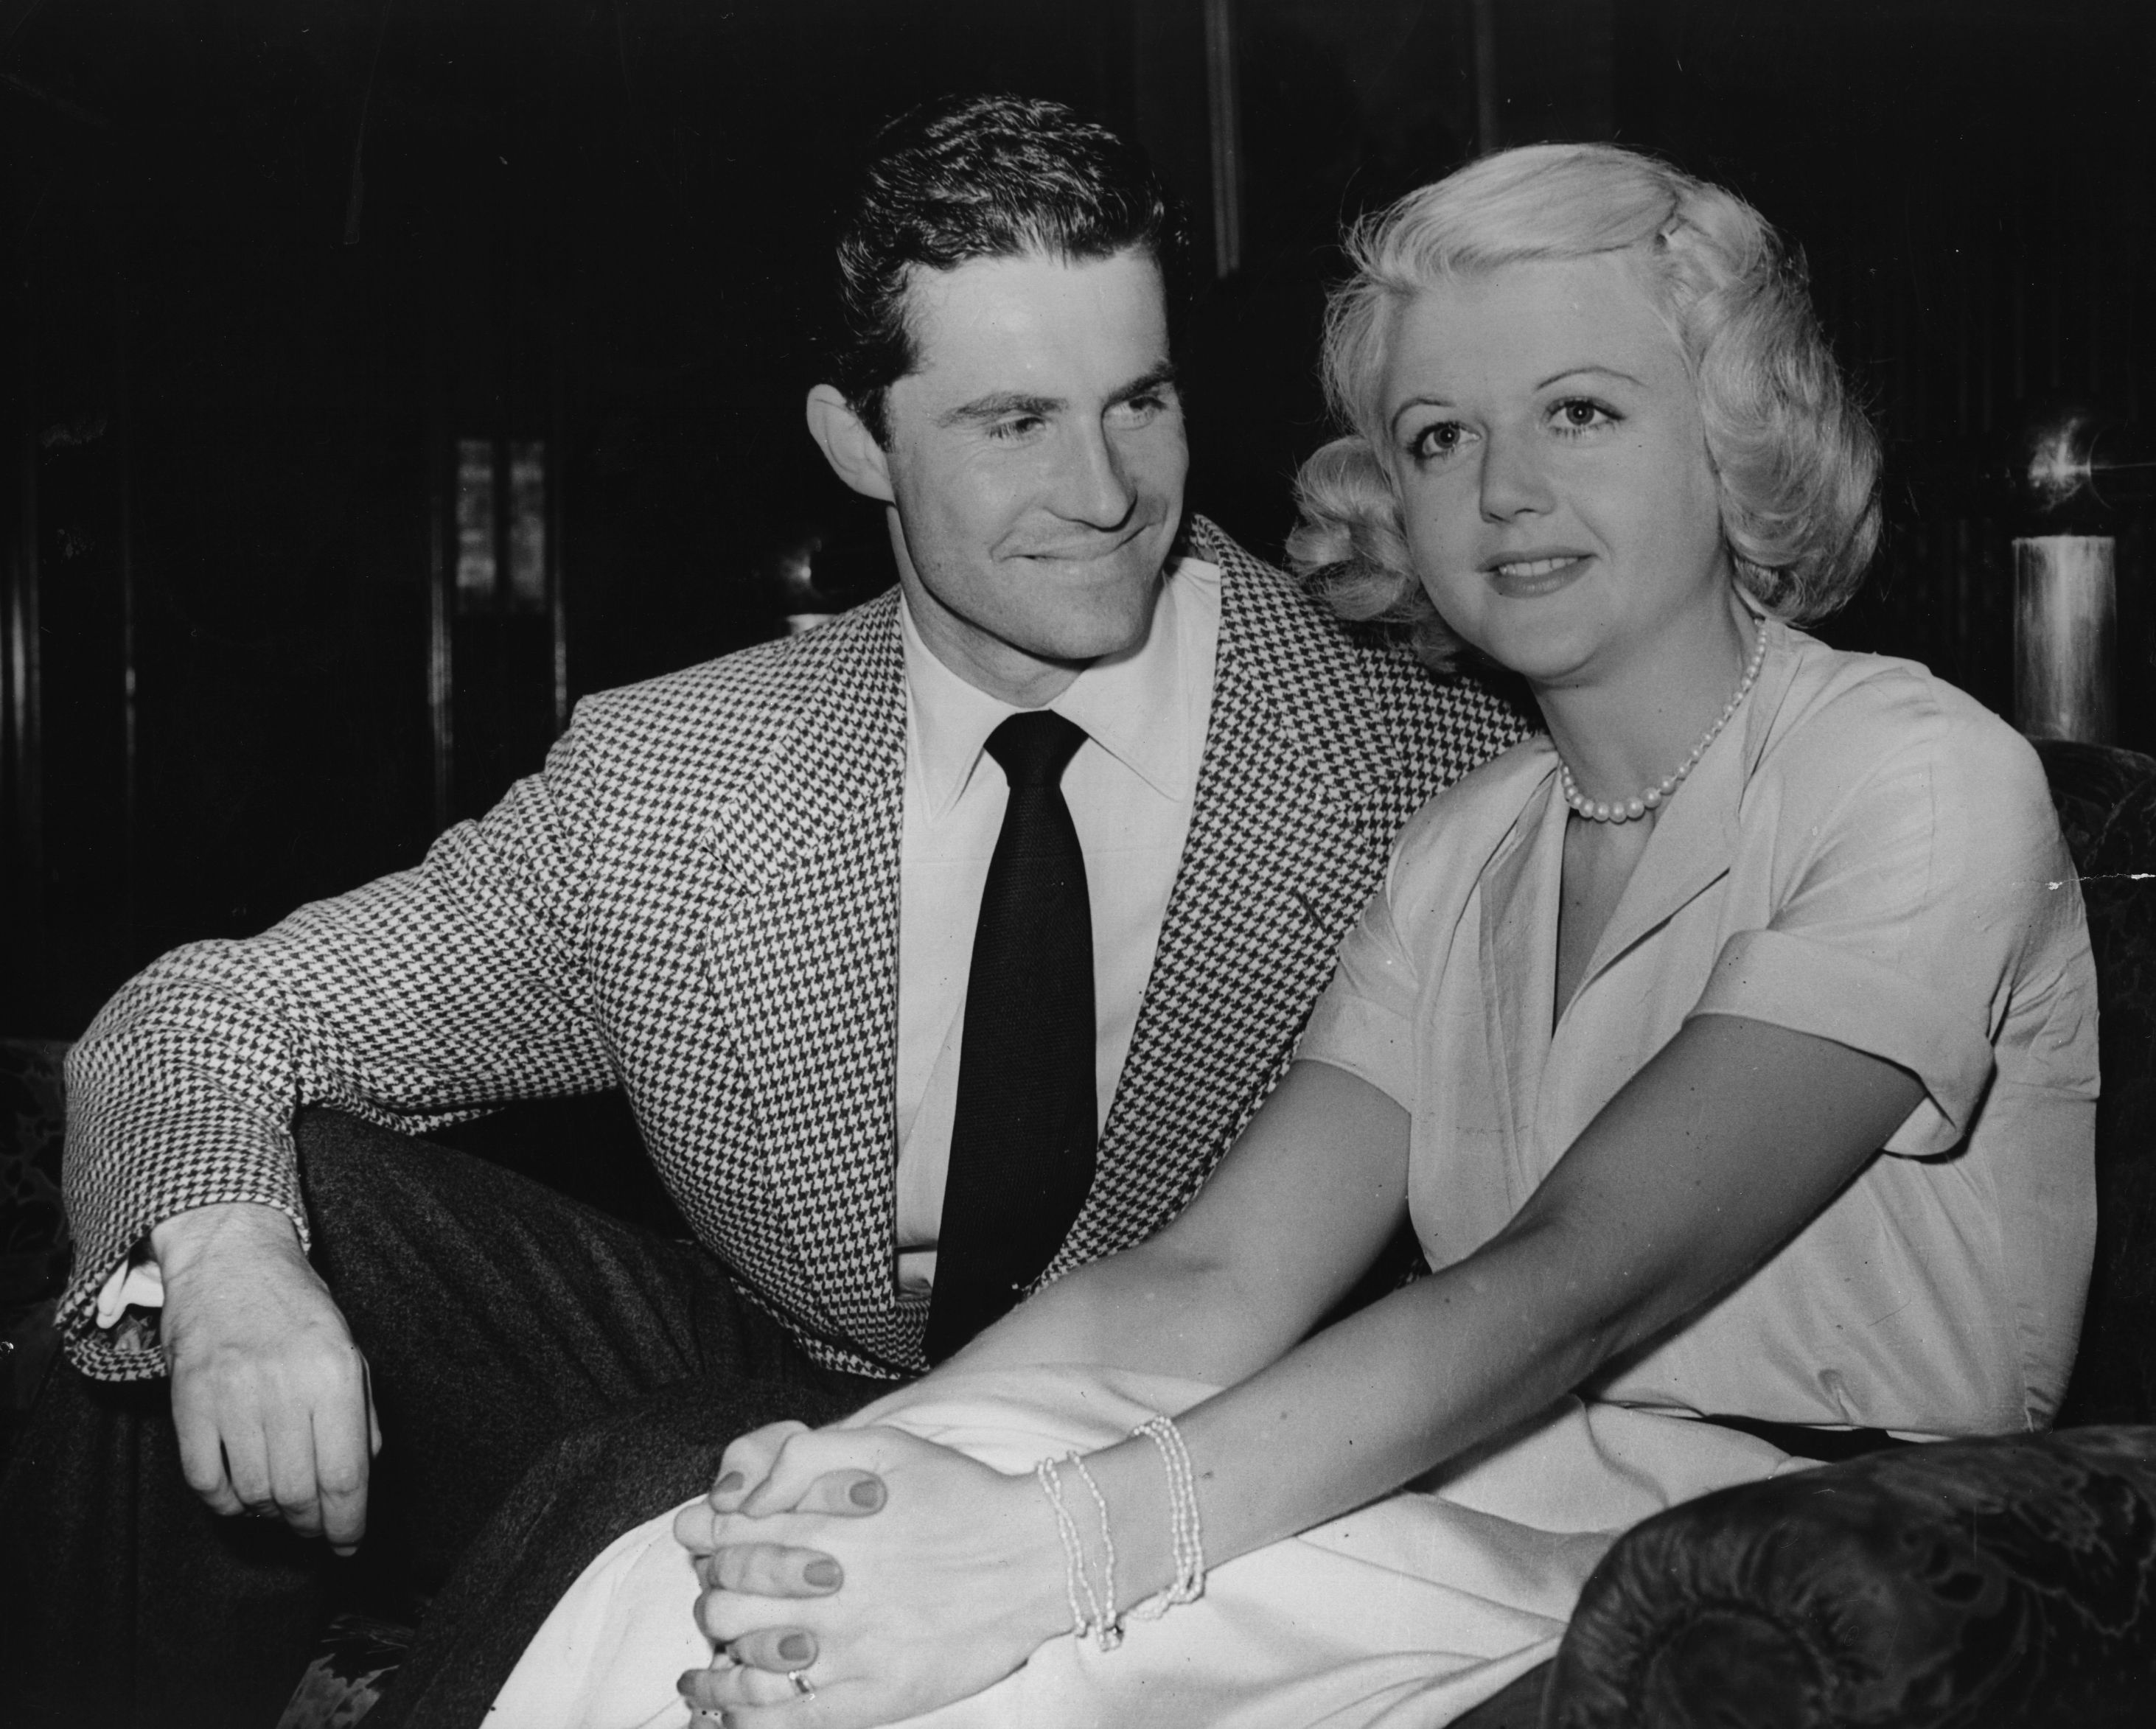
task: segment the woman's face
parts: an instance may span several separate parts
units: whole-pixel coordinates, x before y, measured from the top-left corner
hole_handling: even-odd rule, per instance
[[[1415,570],[1442,618],[1461,638],[1537,685],[1591,682],[1626,667],[1694,621],[1690,608],[1727,606],[1728,567],[1697,398],[1676,342],[1629,265],[1615,255],[1506,266],[1426,291],[1399,310],[1381,399],[1389,457]]]

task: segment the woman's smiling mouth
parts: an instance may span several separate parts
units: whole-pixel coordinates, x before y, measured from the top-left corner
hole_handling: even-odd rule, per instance
[[[1512,598],[1530,598],[1550,593],[1569,583],[1587,565],[1589,554],[1562,553],[1490,563],[1484,567],[1491,584],[1501,594]]]

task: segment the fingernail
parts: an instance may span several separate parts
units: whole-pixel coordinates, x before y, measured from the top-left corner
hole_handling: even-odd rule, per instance
[[[714,1485],[712,1492],[717,1494],[729,1494],[737,1492],[745,1485],[745,1475],[741,1470],[731,1470],[721,1476]]]
[[[880,1507],[885,1499],[885,1488],[880,1479],[864,1478],[855,1481],[848,1490],[849,1498],[857,1506],[871,1511]]]
[[[781,1639],[778,1648],[780,1655],[790,1663],[804,1663],[810,1660],[814,1649],[806,1635],[798,1634],[792,1634]]]
[[[842,1583],[843,1573],[838,1563],[828,1558],[819,1558],[807,1564],[803,1571],[804,1580],[810,1585],[823,1588],[835,1588]]]

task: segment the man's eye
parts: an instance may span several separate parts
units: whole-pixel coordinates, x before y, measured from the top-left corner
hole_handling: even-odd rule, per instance
[[[1035,415],[1010,416],[993,423],[988,427],[989,437],[999,439],[1016,439],[1029,435],[1045,423],[1041,417]]]
[[[1143,425],[1155,418],[1170,405],[1165,392],[1148,392],[1114,404],[1110,410],[1110,418],[1124,426]]]

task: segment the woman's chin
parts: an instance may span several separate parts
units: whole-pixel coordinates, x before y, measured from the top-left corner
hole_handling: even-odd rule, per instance
[[[1473,644],[1486,658],[1504,671],[1522,679],[1534,690],[1573,685],[1582,681],[1594,657],[1595,645],[1547,634],[1507,633],[1496,635],[1496,640]]]

